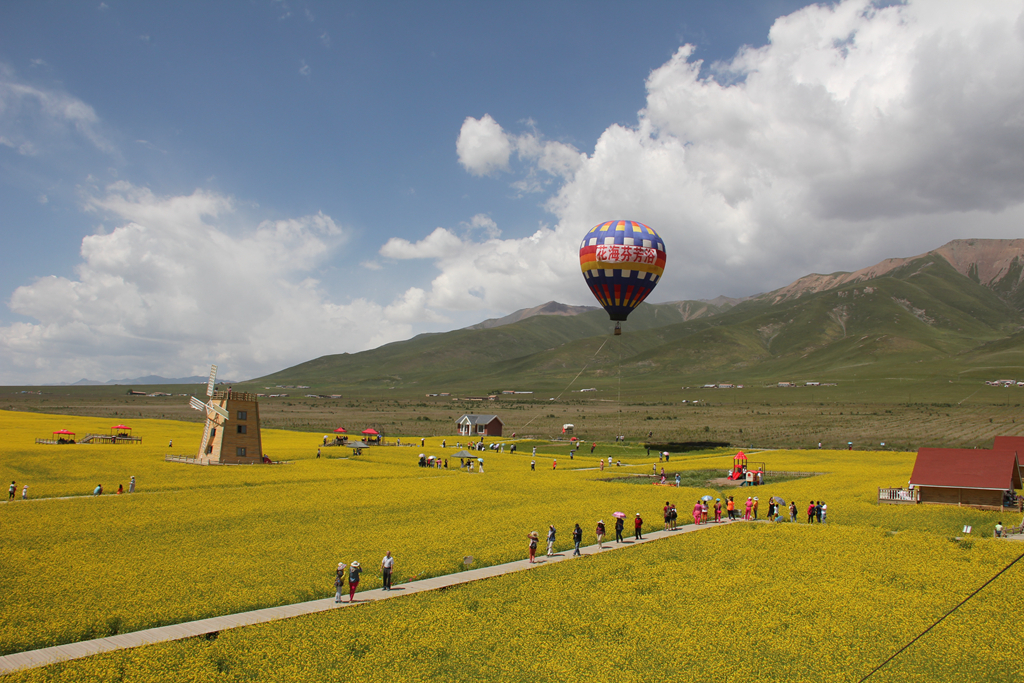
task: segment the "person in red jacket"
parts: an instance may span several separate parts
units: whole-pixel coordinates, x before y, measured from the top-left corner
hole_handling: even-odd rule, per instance
[[[813,500],[809,504],[807,511],[808,521],[809,524],[813,523],[815,515],[815,504]]]
[[[642,529],[643,521],[641,517],[639,511],[635,517],[634,523],[635,533],[635,540],[642,540]]]

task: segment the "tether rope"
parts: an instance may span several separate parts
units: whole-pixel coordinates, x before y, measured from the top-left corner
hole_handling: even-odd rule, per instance
[[[579,372],[555,398],[556,402],[567,391],[578,378],[595,359],[607,343],[608,339],[606,338],[605,340],[597,350],[593,356],[587,362]],[[537,413],[537,414],[519,428],[519,429],[523,429],[538,417],[539,417],[541,413]]]
[[[963,600],[951,609],[922,632],[863,677],[858,683],[862,683],[867,680],[874,674],[916,642],[954,612],[978,594],[982,590],[1024,557],[1024,552],[1016,558]]]

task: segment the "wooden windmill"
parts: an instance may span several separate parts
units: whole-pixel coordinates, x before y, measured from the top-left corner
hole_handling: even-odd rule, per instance
[[[212,364],[206,392],[209,400],[205,403],[194,396],[190,398],[190,407],[205,412],[206,419],[202,441],[197,457],[200,462],[241,464],[261,463],[263,458],[257,398],[256,394],[215,390],[217,366]]]

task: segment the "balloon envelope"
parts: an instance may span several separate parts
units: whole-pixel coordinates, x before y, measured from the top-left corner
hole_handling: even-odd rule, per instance
[[[585,235],[579,251],[581,270],[593,294],[606,310],[613,321],[625,321],[631,311],[648,296],[661,278],[666,260],[665,243],[651,227],[635,221],[616,220],[602,223],[594,227]]]

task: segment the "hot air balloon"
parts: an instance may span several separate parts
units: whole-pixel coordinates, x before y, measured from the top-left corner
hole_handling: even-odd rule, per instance
[[[595,297],[608,312],[611,320],[616,322],[615,335],[621,334],[621,323],[651,292],[663,275],[666,258],[664,242],[654,229],[641,223],[627,220],[616,220],[602,223],[591,229],[584,237],[579,252],[581,268],[587,283]]]

